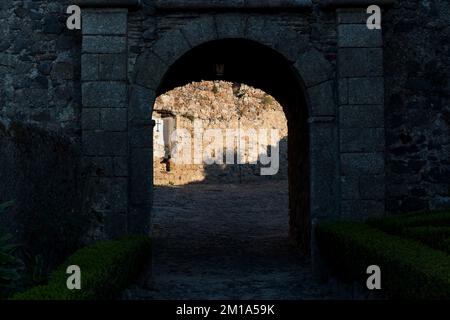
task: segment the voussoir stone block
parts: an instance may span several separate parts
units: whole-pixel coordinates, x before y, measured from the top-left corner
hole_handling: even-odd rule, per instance
[[[194,47],[210,41],[216,40],[218,37],[217,35],[216,24],[213,16],[206,16],[208,17],[203,17],[190,22],[187,26],[183,27],[182,32],[186,39],[192,47]]]
[[[294,65],[304,82],[306,87],[310,87],[326,81],[332,79],[333,75],[333,69],[332,65],[328,62],[320,52],[315,49],[311,49],[301,55]]]
[[[169,68],[167,64],[161,58],[151,51],[150,51],[140,56],[139,57],[136,63],[136,67],[137,71],[135,82],[137,84],[150,89],[155,90],[158,88],[162,79]]]
[[[82,101],[83,107],[113,108],[125,108],[127,105],[127,86],[125,82],[102,81],[104,82],[84,82],[82,85]]]
[[[162,38],[158,40],[152,48],[153,52],[160,58],[168,64],[166,65],[172,65],[177,60],[191,48],[181,31],[177,30],[172,30],[174,31],[169,31],[162,35]]]
[[[264,19],[264,17],[258,16],[249,16],[248,18],[247,25],[252,27],[246,27],[246,38],[266,45],[275,49],[275,43],[274,39],[276,39],[279,37],[280,31],[276,26],[267,19]]]
[[[235,38],[240,38],[245,33],[246,25],[246,18],[241,15],[219,15],[215,17],[218,39]]]

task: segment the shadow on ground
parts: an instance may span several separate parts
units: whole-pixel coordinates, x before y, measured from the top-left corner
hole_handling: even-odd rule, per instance
[[[265,181],[265,182],[238,184],[206,184],[202,183],[179,186],[155,187],[153,215],[153,231],[154,239],[152,275],[143,286],[127,290],[126,295],[127,299],[313,299],[336,298],[336,294],[330,289],[315,282],[312,275],[310,261],[288,242],[288,181]]]

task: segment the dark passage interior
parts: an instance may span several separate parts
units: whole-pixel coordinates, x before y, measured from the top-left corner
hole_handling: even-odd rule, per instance
[[[290,64],[277,52],[263,45],[252,41],[239,39],[229,39],[209,42],[193,49],[183,56],[173,65],[165,76],[158,90],[158,96],[178,87],[183,86],[194,81],[211,80],[221,80],[236,83],[243,83],[262,90],[273,96],[283,106],[288,124],[288,163],[289,199],[289,235],[292,242],[300,247],[303,253],[309,254],[310,246],[309,188],[309,162],[308,108],[303,92],[301,80],[296,75]]]

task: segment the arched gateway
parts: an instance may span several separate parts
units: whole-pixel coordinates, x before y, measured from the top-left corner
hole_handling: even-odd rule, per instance
[[[384,214],[384,93],[381,31],[366,29],[365,0],[333,0],[314,5],[309,0],[251,1],[144,1],[143,5],[137,0],[78,0],[83,9],[82,82],[82,129],[84,160],[94,165],[102,161],[112,161],[113,169],[110,176],[100,178],[93,176],[87,179],[85,209],[101,212],[105,220],[105,236],[112,237],[128,232],[150,233],[151,228],[152,182],[152,108],[158,94],[192,81],[217,79],[214,66],[223,65],[224,73],[221,79],[245,83],[262,89],[271,94],[283,105],[288,120],[289,140],[290,234],[306,252],[310,249],[314,222],[326,219],[362,219]],[[370,4],[386,4],[390,1],[374,0]],[[370,185],[376,193],[365,189]]]

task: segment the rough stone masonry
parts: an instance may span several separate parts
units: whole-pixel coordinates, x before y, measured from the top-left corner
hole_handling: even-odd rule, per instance
[[[80,0],[76,1],[3,0],[0,5],[0,114],[3,132],[10,132],[12,124],[19,123],[58,135],[79,152],[74,153],[82,173],[75,184],[83,204],[82,211],[96,216],[91,236],[95,238],[112,237],[128,232],[149,232],[152,201],[152,107],[164,78],[180,58],[201,44],[224,39],[242,39],[258,43],[274,51],[299,77],[306,98],[309,148],[308,221],[332,218],[362,220],[368,217],[417,210],[445,208],[450,207],[450,64],[449,60],[450,6],[446,0],[374,0],[369,2],[383,7],[383,31],[368,31],[365,25],[367,0],[237,1]],[[67,6],[75,2],[82,7],[83,22],[81,31],[69,31],[65,26]],[[25,189],[29,177],[17,176],[14,189],[3,190],[0,201],[15,198],[15,193]],[[34,153],[20,152],[13,155],[2,147],[0,164],[8,162],[13,157],[33,163]],[[0,180],[6,179],[8,166],[0,165]],[[51,163],[43,162],[42,172],[51,172]],[[75,173],[74,164],[60,161]],[[6,133],[0,137],[2,146],[8,138]],[[291,120],[291,130],[300,130]],[[74,184],[63,179],[61,183]]]

